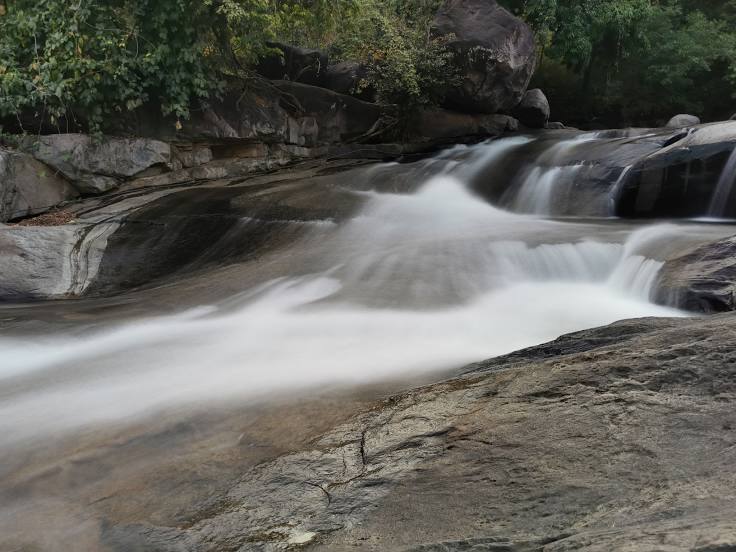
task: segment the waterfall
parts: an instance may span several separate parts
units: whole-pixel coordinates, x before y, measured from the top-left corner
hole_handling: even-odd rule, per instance
[[[519,188],[513,201],[513,210],[517,212],[544,215],[555,215],[555,201],[562,193],[564,187],[574,183],[576,176],[584,165],[573,165],[547,168],[537,167],[533,168],[523,181]]]
[[[662,264],[662,244],[688,243],[691,228],[664,224],[637,228],[610,221],[548,220],[539,215],[553,211],[561,182],[581,176],[588,166],[566,164],[572,151],[595,134],[549,146],[533,158],[534,165],[519,184],[505,172],[509,156],[540,145],[526,136],[449,149],[437,156],[414,164],[385,164],[332,176],[328,187],[363,203],[351,217],[320,224],[300,224],[295,245],[269,260],[275,270],[238,296],[171,316],[159,316],[46,335],[0,336],[0,448],[95,424],[134,420],[160,410],[233,400],[240,402],[317,386],[366,382],[451,368],[554,339],[559,335],[636,316],[682,316],[678,311],[653,304],[650,299]],[[493,205],[475,193],[472,182],[481,176],[508,187],[517,203]],[[608,202],[610,187],[596,192],[597,201]],[[515,213],[501,207],[530,211],[534,215]]]
[[[610,192],[608,199],[609,214],[613,216],[615,215],[617,206],[627,180],[628,176],[634,165],[628,165],[622,170]]]
[[[580,146],[600,139],[598,133],[585,133],[553,144],[543,151],[532,164],[513,184],[502,199],[502,204],[515,212],[547,216],[576,214],[570,212],[570,198],[575,195],[575,185],[582,173],[586,168],[581,160],[571,161],[575,150]],[[602,207],[605,212],[608,207]]]
[[[736,182],[736,146],[726,163],[717,183],[711,202],[708,215],[717,218],[722,218],[726,215],[733,189]]]
[[[0,338],[0,384],[9,386],[0,409],[0,446],[15,445],[32,435],[78,429],[86,424],[125,420],[163,408],[212,401],[240,400],[317,385],[366,381],[453,367],[553,339],[558,335],[631,317],[681,315],[649,301],[662,262],[648,256],[659,239],[675,239],[678,229],[654,227],[644,234],[605,226],[552,221],[498,209],[472,193],[459,175],[472,173],[473,165],[448,172],[446,162],[436,162],[433,175],[413,193],[360,191],[368,199],[358,215],[341,224],[302,225],[306,234],[297,249],[308,252],[310,273],[290,273],[288,267],[282,276],[227,302],[167,317],[157,317],[105,327],[81,335],[59,334],[41,338]],[[482,164],[492,163],[520,142],[483,144]],[[368,177],[381,190],[381,170],[371,170]]]

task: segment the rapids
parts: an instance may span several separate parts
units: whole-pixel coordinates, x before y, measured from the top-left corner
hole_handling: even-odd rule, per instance
[[[273,394],[446,370],[554,339],[559,335],[632,317],[686,315],[651,301],[664,257],[688,243],[694,227],[674,224],[634,225],[610,218],[611,198],[617,188],[615,179],[599,193],[594,209],[602,218],[548,218],[556,213],[570,215],[576,204],[568,199],[560,210],[560,197],[576,193],[571,176],[587,169],[581,162],[560,165],[576,147],[602,139],[592,133],[561,141],[543,152],[517,176],[493,206],[477,187],[502,177],[504,158],[534,142],[532,138],[514,137],[468,147],[459,146],[405,167],[391,162],[363,170],[360,181],[343,184],[364,199],[360,212],[345,221],[306,224],[298,248],[313,267],[308,274],[285,272],[226,300],[171,315],[102,325],[91,332],[58,331],[0,338],[0,448],[28,445],[47,436],[144,417],[166,408],[254,400]],[[580,214],[590,213],[586,203]]]

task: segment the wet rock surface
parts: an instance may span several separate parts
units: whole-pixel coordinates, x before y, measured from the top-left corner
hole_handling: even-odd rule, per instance
[[[153,416],[136,427],[102,427],[65,439],[51,435],[30,452],[9,450],[0,470],[0,524],[0,550],[102,550],[125,551],[278,550],[287,548],[393,550],[695,550],[710,552],[736,546],[735,414],[736,318],[731,314],[709,318],[633,320],[565,336],[556,341],[456,370],[451,379],[418,387],[415,381],[376,395],[325,400],[309,391],[308,407],[274,401],[267,414],[229,403],[236,413],[204,412]],[[78,301],[15,305],[2,309],[0,329],[27,333],[70,327],[77,336],[111,321],[205,304],[214,296],[230,297],[286,273],[297,276],[315,271],[304,256],[304,228],[348,221],[365,201],[365,191],[407,193],[426,180],[436,159],[389,166],[392,177],[354,160],[311,161],[288,169],[254,176],[153,184],[147,177],[116,194],[87,199],[72,207],[73,219],[58,227],[2,227],[0,288],[12,299],[89,295]],[[685,243],[669,244],[666,233],[650,246],[665,263],[660,289],[681,292],[693,302],[679,305],[733,307],[733,241],[730,226],[692,225]],[[614,168],[657,150],[669,139],[662,133],[633,131],[611,134],[615,144],[584,141],[588,158]],[[43,373],[10,381],[9,394],[44,383]],[[229,144],[228,159],[248,159],[242,144]],[[454,148],[451,155],[489,154],[482,144],[478,150]],[[613,237],[626,223],[613,221],[603,236]],[[563,151],[557,162],[575,161],[575,148]],[[70,367],[71,372],[97,369],[93,363]]]
[[[691,311],[708,313],[736,311],[736,238],[732,237],[699,246],[665,263],[659,279],[658,290],[658,300],[663,303],[677,306]]]
[[[693,320],[647,319],[623,322],[562,337],[554,342],[467,367],[453,379],[393,396],[322,435],[304,448],[251,468],[222,496],[193,506],[191,521],[184,527],[104,521],[101,538],[112,550],[275,550],[296,545],[336,551],[354,547],[369,550],[651,550],[665,545],[667,550],[719,550],[736,545],[733,462],[736,458],[734,365],[736,360],[736,320],[732,314]]]

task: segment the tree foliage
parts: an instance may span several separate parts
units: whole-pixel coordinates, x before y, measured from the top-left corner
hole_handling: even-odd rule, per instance
[[[736,77],[736,1],[704,0],[508,0],[505,5],[527,20],[537,33],[545,59],[537,76],[537,83],[553,91],[552,97],[570,106],[569,118],[579,117],[580,122],[601,116],[606,124],[629,123],[656,123],[676,112],[691,111],[707,118],[724,117],[733,108]],[[708,96],[707,91],[716,94],[716,98]]]
[[[6,13],[0,20],[0,115],[11,115],[27,108],[39,109],[53,120],[82,113],[94,129],[106,115],[124,110],[133,110],[154,96],[160,101],[164,112],[186,117],[191,98],[205,96],[217,88],[208,59],[212,53],[206,49],[204,30],[215,14],[212,7],[201,3],[192,10],[192,3],[185,0],[94,1],[90,0],[6,0]]]
[[[363,62],[368,70],[365,85],[375,89],[381,102],[397,104],[405,109],[440,102],[445,90],[456,83],[450,56],[442,41],[431,36],[428,29],[441,0],[0,0],[0,118],[32,111],[49,121],[76,120],[95,131],[107,118],[150,102],[160,105],[164,113],[186,118],[193,100],[217,95],[228,78],[248,77],[259,57],[271,52],[266,44],[271,40],[327,49],[333,60],[349,59]],[[690,111],[710,119],[735,111],[733,94],[736,81],[736,0],[500,0],[534,27],[544,60],[535,79],[549,94],[555,111],[565,120],[584,123],[599,117],[605,124],[657,122],[673,112]]]
[[[308,2],[271,0],[5,0],[0,18],[0,118],[32,110],[53,123],[63,118],[79,120],[93,131],[99,129],[106,117],[134,109],[149,101],[160,103],[163,113],[187,118],[192,100],[215,95],[222,89],[223,79],[248,72],[248,67],[267,51],[266,41],[281,35],[290,35],[294,40],[324,42],[337,24],[336,15],[350,6],[355,0],[312,0]]]
[[[452,57],[443,39],[431,37],[429,31],[431,21],[441,1],[437,0],[364,0],[353,13],[348,23],[330,46],[335,57],[360,61],[369,69],[366,84],[374,87],[381,101],[398,105],[406,110],[425,105],[436,104],[442,100],[446,88],[454,83]]]

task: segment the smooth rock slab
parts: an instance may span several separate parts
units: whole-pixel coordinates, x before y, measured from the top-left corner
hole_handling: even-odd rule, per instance
[[[463,376],[394,396],[324,435],[305,450],[288,454],[249,470],[223,498],[201,505],[201,514],[185,529],[116,525],[106,541],[114,550],[146,549],[165,540],[170,550],[281,550],[304,534],[314,533],[314,550],[486,550],[547,551],[577,550],[682,551],[728,550],[736,546],[736,412],[736,315],[700,319],[641,319],[568,335],[553,342],[467,367]]]
[[[5,227],[0,224],[0,300],[17,301],[32,299],[61,298],[81,294],[95,278],[108,236],[117,228],[116,222],[90,226],[74,224],[54,227],[21,226]]]

